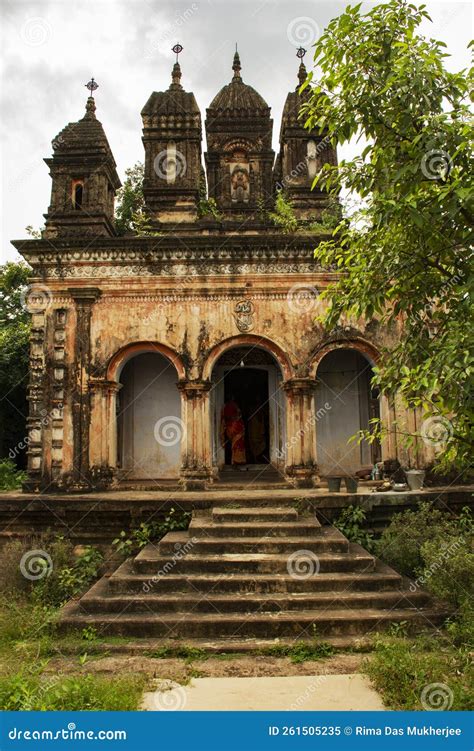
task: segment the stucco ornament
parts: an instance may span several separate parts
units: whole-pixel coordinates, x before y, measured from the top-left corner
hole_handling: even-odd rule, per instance
[[[249,300],[242,300],[237,302],[234,308],[234,317],[238,330],[244,333],[251,331],[254,327],[254,319],[253,315],[254,311],[254,304]]]

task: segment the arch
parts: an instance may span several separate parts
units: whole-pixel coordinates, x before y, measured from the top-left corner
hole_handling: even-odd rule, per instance
[[[311,369],[316,381],[316,387],[314,396],[315,412],[319,417],[316,429],[316,453],[318,465],[323,476],[334,474],[351,474],[361,469],[370,467],[380,459],[380,446],[378,441],[370,442],[365,439],[357,442],[351,438],[360,431],[370,430],[371,419],[380,418],[380,395],[378,389],[372,386],[373,366],[379,358],[379,353],[371,344],[361,339],[354,338],[328,342],[318,350],[313,360]]]
[[[141,341],[128,344],[123,347],[112,356],[107,367],[107,372],[106,379],[109,381],[118,381],[122,370],[125,364],[136,355],[147,353],[159,353],[169,360],[176,370],[180,380],[185,378],[185,368],[181,358],[176,352],[166,345],[157,342]]]
[[[349,339],[334,339],[320,346],[313,354],[310,358],[309,376],[316,379],[318,366],[326,355],[338,349],[353,349],[365,356],[371,365],[376,365],[380,358],[380,351],[371,343],[363,338],[356,337]]]
[[[283,376],[285,380],[292,377],[294,374],[291,363],[288,357],[281,347],[271,340],[257,335],[249,334],[243,334],[234,336],[224,340],[212,348],[205,361],[203,367],[203,380],[210,380],[213,369],[219,358],[224,352],[235,347],[246,346],[268,350],[273,355],[281,369]]]

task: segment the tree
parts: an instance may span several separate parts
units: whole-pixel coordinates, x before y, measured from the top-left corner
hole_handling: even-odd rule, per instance
[[[125,180],[122,186],[117,193],[117,202],[115,210],[115,223],[116,229],[119,235],[131,233],[136,233],[138,229],[142,227],[145,217],[144,210],[145,206],[143,192],[144,168],[142,162],[138,162],[132,167],[125,170]]]
[[[0,267],[0,446],[0,457],[10,456],[22,466],[24,462],[24,450],[18,448],[21,443],[25,447],[27,409],[26,388],[28,380],[30,317],[25,300],[25,295],[31,271],[27,264],[9,262]]]
[[[304,109],[307,127],[325,129],[335,144],[362,138],[367,144],[358,156],[336,166],[326,165],[314,180],[335,197],[342,191],[359,198],[359,206],[350,217],[346,213],[330,239],[320,244],[315,252],[320,262],[343,272],[325,294],[330,303],[323,323],[331,330],[342,317],[376,319],[388,326],[402,324],[399,340],[386,348],[381,364],[376,368],[375,381],[389,395],[400,394],[408,406],[422,408],[425,419],[423,425],[440,451],[440,466],[468,467],[474,438],[472,388],[473,357],[472,338],[472,305],[468,294],[472,293],[473,187],[474,162],[472,122],[467,104],[473,73],[446,71],[444,43],[421,37],[418,26],[429,17],[423,5],[418,8],[402,0],[390,0],[362,16],[359,3],[332,21],[316,44],[314,58],[319,78],[310,73],[304,86],[310,86],[311,95]]]

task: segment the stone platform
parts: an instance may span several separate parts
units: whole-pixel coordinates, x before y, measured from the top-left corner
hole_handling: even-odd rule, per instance
[[[66,536],[79,544],[109,544],[121,531],[136,528],[141,522],[160,519],[173,507],[183,510],[208,509],[217,504],[264,505],[275,504],[282,506],[301,504],[314,510],[322,523],[331,523],[347,505],[362,505],[367,513],[367,526],[377,534],[388,524],[392,515],[406,508],[415,508],[420,501],[430,501],[441,509],[457,515],[464,505],[473,507],[474,486],[460,486],[429,488],[422,491],[373,493],[370,487],[360,486],[356,494],[328,492],[326,488],[305,489],[257,487],[242,486],[238,487],[213,486],[211,490],[188,492],[175,488],[166,488],[151,490],[119,490],[115,491],[67,494],[7,492],[0,492],[0,544],[14,537],[37,535],[50,530]]]

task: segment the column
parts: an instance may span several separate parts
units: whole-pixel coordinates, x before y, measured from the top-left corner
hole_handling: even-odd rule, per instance
[[[90,422],[90,406],[91,398],[89,388],[91,349],[91,325],[92,307],[100,295],[100,290],[96,288],[73,288],[68,290],[73,298],[76,306],[76,326],[74,350],[74,366],[72,370],[71,386],[73,433],[73,455],[72,488],[77,489],[87,488],[90,484],[89,444]]]
[[[314,391],[316,383],[314,379],[308,378],[292,378],[282,384],[286,394],[287,433],[285,449],[285,472],[296,487],[312,487],[318,481],[316,459],[316,419],[314,413]]]
[[[181,480],[183,487],[187,490],[204,489],[211,480],[212,475],[211,464],[210,408],[210,394],[211,382],[198,380],[180,381],[178,387],[181,393],[182,403],[181,401],[183,426]]]
[[[89,386],[91,400],[90,405],[89,458],[91,482],[97,488],[104,488],[112,484],[116,474],[117,464],[117,436],[116,403],[117,394],[122,385],[118,382],[101,379],[90,379]]]

